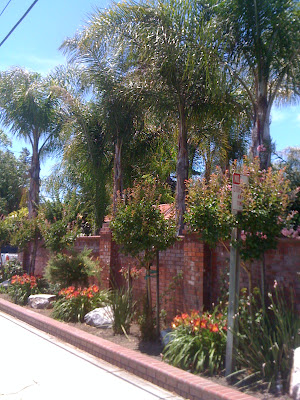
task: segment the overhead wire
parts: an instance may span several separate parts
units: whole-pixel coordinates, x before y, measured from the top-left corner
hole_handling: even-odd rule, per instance
[[[3,9],[1,13],[0,14],[0,18],[8,6],[9,4],[12,0],[9,0],[5,7]]]
[[[3,44],[8,38],[17,27],[27,15],[38,1],[39,0],[35,0],[23,15],[14,26],[2,41],[0,44],[0,48]]]

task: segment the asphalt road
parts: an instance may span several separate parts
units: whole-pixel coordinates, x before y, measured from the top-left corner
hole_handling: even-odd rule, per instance
[[[90,355],[26,324],[12,317],[0,312],[0,400],[85,400],[89,399],[99,400],[184,400],[171,393]]]

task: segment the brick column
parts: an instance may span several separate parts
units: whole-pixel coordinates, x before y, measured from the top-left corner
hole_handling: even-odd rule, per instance
[[[110,286],[109,278],[110,280],[110,274],[112,251],[112,234],[109,228],[109,223],[104,223],[102,227],[100,232],[99,245],[99,260],[100,268],[102,268],[101,277],[101,287],[108,289]]]
[[[200,241],[198,236],[194,234],[184,236],[184,260],[183,283],[183,287],[184,305],[185,311],[190,312],[190,309],[201,310],[203,306],[203,281],[204,259],[204,252],[203,243]]]

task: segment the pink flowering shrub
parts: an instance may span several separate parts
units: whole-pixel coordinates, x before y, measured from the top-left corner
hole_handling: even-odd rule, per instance
[[[271,168],[261,171],[258,158],[251,162],[245,157],[242,168],[236,164],[232,166],[231,171],[224,174],[219,169],[216,174],[212,174],[208,183],[205,179],[188,181],[187,209],[186,220],[191,230],[199,232],[203,240],[212,247],[218,243],[229,239],[233,227],[239,227],[241,231],[241,238],[232,244],[239,247],[241,256],[243,260],[259,259],[266,250],[276,248],[277,240],[282,233],[290,234],[294,237],[298,236],[298,231],[284,230],[289,221],[288,207],[291,201],[289,195],[290,190],[288,181],[283,170],[276,171]],[[231,175],[234,171],[249,176],[249,185],[243,185],[243,210],[236,215],[231,213]]]

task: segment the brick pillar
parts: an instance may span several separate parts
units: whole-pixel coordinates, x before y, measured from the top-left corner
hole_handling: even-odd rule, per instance
[[[102,269],[101,276],[101,287],[108,289],[110,286],[110,275],[112,252],[112,234],[109,228],[109,223],[104,223],[100,231],[99,246],[99,262]]]
[[[200,241],[198,236],[194,234],[184,236],[184,248],[183,246],[184,254],[184,261],[183,282],[184,310],[188,312],[193,309],[197,310],[201,310],[203,307],[203,281],[204,259],[204,252],[203,243]]]

